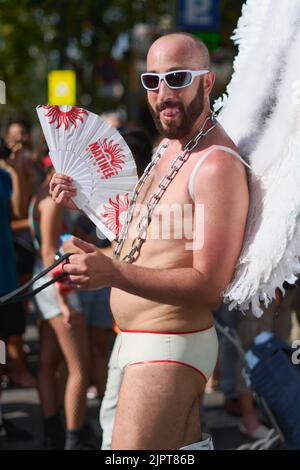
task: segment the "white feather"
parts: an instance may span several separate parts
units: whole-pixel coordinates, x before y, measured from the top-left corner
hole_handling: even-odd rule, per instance
[[[228,98],[220,114],[220,121],[248,159],[252,170],[249,175],[250,187],[250,205],[243,249],[237,264],[234,277],[224,294],[231,308],[239,307],[243,312],[251,308],[254,315],[259,316],[263,313],[262,306],[267,306],[275,296],[275,290],[278,286],[284,293],[283,281],[294,283],[300,271],[300,173],[300,105],[295,96],[294,84],[299,80],[300,74],[300,4],[299,0],[273,1],[248,0],[234,36],[235,41],[239,44],[239,52],[234,64],[234,74],[227,89]]]
[[[299,0],[289,0],[284,2],[280,0],[249,0],[243,9],[243,14],[233,37],[239,45],[239,52],[234,62],[234,72],[230,83],[227,88],[227,92],[230,96],[219,117],[221,123],[232,138],[239,145],[241,152],[245,154],[253,150],[258,137],[263,131],[266,112],[271,109],[276,96],[276,91],[281,72],[285,65],[286,52],[290,47],[299,23]]]

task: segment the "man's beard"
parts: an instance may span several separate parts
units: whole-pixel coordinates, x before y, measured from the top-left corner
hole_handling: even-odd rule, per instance
[[[202,112],[204,107],[204,96],[203,81],[201,80],[195,97],[189,105],[185,108],[182,103],[171,100],[164,101],[157,106],[155,110],[148,104],[152,116],[156,127],[159,133],[165,137],[171,139],[181,139],[185,137],[189,134],[198,118]],[[180,122],[171,124],[166,127],[163,126],[160,119],[160,112],[169,107],[176,107],[179,109],[181,116]]]

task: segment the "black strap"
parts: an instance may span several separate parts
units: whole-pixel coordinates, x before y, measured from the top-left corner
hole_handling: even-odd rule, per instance
[[[35,282],[44,276],[54,268],[70,257],[72,253],[66,253],[58,259],[50,266],[42,271],[28,282],[15,290],[1,297],[0,298],[0,307],[6,305],[23,301],[35,295],[44,289],[57,281],[62,279],[67,275],[64,273],[54,277],[39,287],[21,295],[20,294],[31,287]]]

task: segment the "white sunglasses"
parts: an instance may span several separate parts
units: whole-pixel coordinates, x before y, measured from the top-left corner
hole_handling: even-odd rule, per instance
[[[160,84],[163,79],[168,87],[174,89],[178,89],[186,87],[192,84],[195,77],[209,73],[209,70],[175,70],[170,72],[162,73],[154,73],[148,72],[141,74],[141,82],[145,89],[152,91],[159,89]]]

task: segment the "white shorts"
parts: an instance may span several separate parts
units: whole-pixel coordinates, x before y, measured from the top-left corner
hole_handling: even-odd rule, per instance
[[[34,302],[38,312],[40,318],[45,320],[49,320],[61,314],[60,308],[58,303],[56,286],[52,284],[34,296]],[[71,291],[71,292],[67,294],[67,299],[69,306],[79,313],[82,313],[82,307],[78,295],[75,291]],[[33,289],[40,287],[42,285],[51,279],[50,273],[45,275],[33,284]],[[44,268],[40,260],[37,260],[34,267],[34,276],[41,272]]]

